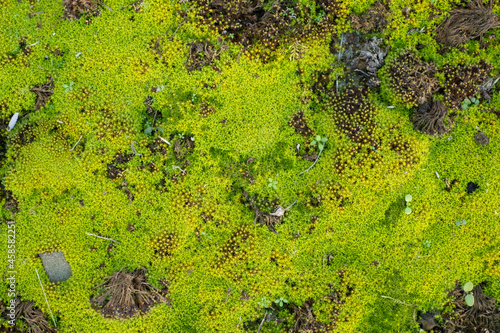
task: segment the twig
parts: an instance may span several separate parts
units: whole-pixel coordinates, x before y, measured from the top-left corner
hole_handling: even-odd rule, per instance
[[[257,333],[259,333],[264,322],[267,316],[267,312],[266,312],[259,326]]]
[[[135,155],[142,156],[142,154],[140,154],[135,150],[134,143],[137,141],[133,141],[131,145],[133,151]]]
[[[312,165],[307,169],[304,171],[300,173],[299,172],[299,176],[304,173],[310,170],[316,163],[320,156],[322,152],[322,151],[321,149],[316,159]]]
[[[45,69],[40,66],[36,66],[40,69],[46,71],[46,69]]]
[[[241,321],[241,315],[239,318],[239,321],[236,328],[237,330]]]
[[[35,268],[37,276],[41,286],[42,290],[43,293],[46,301],[46,303],[49,309],[50,314],[51,312],[52,319],[56,328],[57,328],[57,325],[54,317],[49,304],[44,290],[43,285],[40,278],[39,274],[36,268]]]
[[[325,268],[324,265],[325,261],[325,257],[322,258],[323,270],[323,274],[325,272]]]
[[[37,42],[26,46],[27,47],[29,47],[37,45],[39,42],[38,40]]]
[[[70,151],[73,151],[74,149],[78,144],[83,136],[82,134],[77,142]]]
[[[372,77],[370,75],[363,71],[358,69],[353,70],[356,71],[357,71],[362,73],[368,77]]]
[[[85,233],[88,235],[89,235],[102,239],[112,241],[117,243],[121,243],[121,242],[114,240],[113,239],[104,237],[89,233]]]
[[[171,143],[167,141],[167,140],[160,136],[157,137],[159,138],[163,141],[169,145],[171,145]]]
[[[178,166],[174,165],[173,166],[172,165],[173,169],[178,169],[182,172],[183,172],[184,175],[186,172]]]
[[[415,307],[417,305],[413,304],[407,304],[406,302],[387,296],[381,295],[382,298],[384,298],[392,300],[397,303],[403,305],[411,307]]]
[[[99,0],[98,0],[99,4],[100,4],[105,7],[110,11],[113,12],[113,10],[101,1]]]
[[[178,26],[170,38],[170,41],[172,41],[176,33],[181,26],[189,20],[186,18],[184,18],[184,19]]]

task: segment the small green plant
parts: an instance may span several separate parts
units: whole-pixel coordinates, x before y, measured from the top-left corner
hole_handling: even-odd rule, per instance
[[[282,297],[279,297],[281,298],[275,300],[275,303],[281,307],[283,307],[284,302],[285,303],[288,303],[288,301]]]
[[[311,142],[311,146],[313,146],[317,144],[320,151],[322,151],[326,142],[328,139],[327,137],[323,137],[323,138],[319,135],[317,135],[315,139],[316,139]]]
[[[271,305],[271,301],[269,300],[264,296],[261,300],[262,301],[257,302],[258,305],[264,308],[266,308],[270,306]]]
[[[412,200],[412,196],[409,194],[407,194],[404,199],[405,199],[406,206],[405,211],[405,212],[407,215],[411,214],[412,211],[410,207],[409,206],[409,202],[413,201]]]
[[[462,226],[466,224],[467,223],[465,219],[464,220],[458,221],[457,221],[454,223],[458,226]]]
[[[469,98],[466,98],[462,103],[462,109],[465,110],[469,108],[469,106],[474,105],[479,105],[479,100],[477,98],[473,97]]]
[[[272,180],[274,179],[270,178],[269,177],[268,182],[269,180],[268,187],[271,187],[276,190],[277,188],[278,181]]]
[[[72,80],[69,85],[63,84],[63,88],[65,88],[65,93],[69,93],[68,92],[73,90],[73,86],[74,82]]]
[[[471,293],[473,289],[473,285],[472,282],[468,281],[463,287],[463,289],[466,293],[465,300],[465,302],[467,305],[472,307],[474,304],[474,297],[472,293]]]
[[[423,242],[424,246],[425,246],[429,248],[431,245],[431,241],[430,240],[426,240]]]

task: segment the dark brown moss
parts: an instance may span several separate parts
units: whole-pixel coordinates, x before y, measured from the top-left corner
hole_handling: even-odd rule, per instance
[[[414,128],[419,130],[424,133],[431,135],[440,135],[449,132],[452,124],[450,119],[447,118],[448,112],[447,108],[442,101],[431,101],[423,104],[419,105],[418,109],[414,113],[412,117],[412,121],[414,125]]]

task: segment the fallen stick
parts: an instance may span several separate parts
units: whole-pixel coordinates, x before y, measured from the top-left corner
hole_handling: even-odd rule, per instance
[[[121,242],[114,240],[113,239],[104,237],[89,233],[85,233],[88,235],[89,235],[102,239],[112,241],[117,243],[121,243]]]
[[[51,312],[52,319],[56,328],[57,328],[57,325],[54,317],[49,304],[44,290],[43,285],[40,278],[39,274],[36,268],[35,268],[37,276],[41,286],[42,290],[43,293],[46,301],[46,303],[49,309],[50,314]]]

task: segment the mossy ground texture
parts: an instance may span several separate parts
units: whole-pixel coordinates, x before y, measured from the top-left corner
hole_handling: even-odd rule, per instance
[[[436,30],[460,1],[340,1],[315,0],[281,1],[277,11],[271,2],[248,1],[275,15],[280,32],[265,26],[266,37],[234,26],[223,27],[207,14],[206,2],[145,0],[141,2],[107,0],[77,19],[67,14],[61,1],[0,0],[1,221],[2,249],[8,249],[7,221],[16,221],[16,290],[21,299],[30,301],[52,319],[34,269],[38,270],[60,332],[256,332],[267,313],[259,332],[418,332],[416,314],[443,310],[455,281],[488,282],[484,293],[500,300],[500,94],[496,86],[489,87],[486,98],[477,86],[500,75],[500,30],[496,28],[461,45],[447,47],[435,41]],[[144,267],[149,284],[160,289],[168,283],[168,302],[159,302],[147,312],[125,319],[107,318],[90,304],[102,279],[125,269],[128,273]],[[361,82],[345,83],[351,73],[339,57],[349,44],[340,37],[358,31],[367,38],[381,37],[388,53],[375,76],[380,85],[373,88]],[[445,102],[453,121],[448,132],[439,136],[421,132],[411,124],[421,98]],[[62,250],[74,273],[69,280],[57,284],[48,282],[38,253]],[[395,73],[414,59],[435,67],[414,71],[414,77],[428,76],[422,87],[405,83]],[[373,7],[385,12],[383,28],[364,14],[376,12]],[[452,75],[457,65],[471,69],[464,83]],[[45,85],[50,92],[41,106],[33,89]],[[315,165],[307,172],[319,152],[316,135],[328,138]],[[268,215],[280,206],[284,208],[297,201],[281,218]],[[17,111],[20,117],[13,130],[7,132],[7,124]],[[7,250],[2,250],[1,272],[8,272]],[[480,103],[461,107],[461,102],[477,94]],[[479,130],[490,139],[486,146],[475,142]],[[9,302],[7,283],[0,288],[3,302]],[[301,312],[310,305],[314,317],[300,317]],[[494,14],[500,14],[498,2],[491,7]],[[478,185],[476,191],[467,191],[470,182]],[[115,239],[118,244],[86,234]]]

